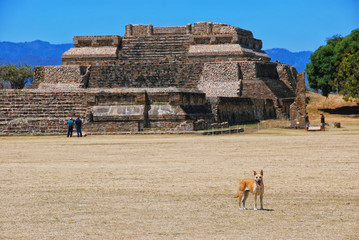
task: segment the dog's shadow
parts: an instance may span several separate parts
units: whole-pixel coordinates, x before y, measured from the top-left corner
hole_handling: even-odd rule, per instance
[[[255,210],[252,208],[246,208],[245,211],[249,211],[247,210],[252,211],[263,211],[270,212],[275,210],[273,209],[261,209]]]
[[[258,209],[261,211],[269,211],[270,212],[275,210],[273,209]]]

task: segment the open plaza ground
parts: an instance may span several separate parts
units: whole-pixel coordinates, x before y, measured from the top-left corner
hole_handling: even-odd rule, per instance
[[[359,119],[342,120],[343,129],[327,128],[326,132],[309,132],[275,128],[261,129],[238,134],[214,136],[174,135],[90,136],[82,138],[59,136],[37,137],[0,137],[0,239],[254,239],[358,239],[359,225],[359,142]],[[238,199],[232,198],[237,194],[238,182],[244,178],[252,178],[254,170],[260,171],[264,169],[264,211],[254,211],[252,195],[247,200],[248,210],[239,210]]]

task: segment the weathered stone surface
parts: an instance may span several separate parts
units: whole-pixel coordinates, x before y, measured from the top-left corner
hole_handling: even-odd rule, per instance
[[[96,122],[99,121],[128,121],[135,120],[139,121],[144,120],[144,114],[145,106],[143,105],[137,105],[125,106],[121,105],[123,106],[96,106],[92,107],[91,112],[92,110],[92,120]]]
[[[113,133],[125,131],[139,131],[148,126],[161,129],[183,129],[178,127],[184,121],[188,121],[188,125],[194,130],[196,120],[203,119],[210,120],[214,117],[206,104],[205,94],[198,91],[185,90],[170,88],[172,89],[141,89],[97,90],[83,90],[71,91],[55,90],[51,91],[43,90],[27,90],[19,91],[9,90],[0,92],[0,135],[13,135],[24,134],[33,135],[62,134],[66,133],[66,122],[70,117],[74,118],[78,116],[84,120],[83,130],[88,133]]]
[[[72,48],[67,51],[63,54],[61,55],[62,59],[81,58],[85,59],[88,58],[92,58],[96,59],[101,58],[116,59],[117,57],[117,47],[107,46],[103,47],[80,47]]]
[[[80,65],[116,65],[125,63],[129,61],[134,61],[140,63],[144,63],[144,61],[171,62],[175,62],[179,63],[185,61],[197,62],[198,58],[204,56],[214,58],[218,61],[224,61],[227,57],[268,61],[270,60],[267,54],[261,50],[262,46],[262,41],[254,38],[252,32],[240,28],[218,23],[199,22],[191,25],[176,27],[154,27],[151,25],[127,25],[125,36],[96,36],[74,37],[74,41],[75,48],[70,49],[62,55],[63,65],[69,65],[73,64]]]
[[[198,89],[206,93],[206,97],[238,97],[239,93],[239,89],[240,81],[241,77],[239,68],[238,63],[205,63],[204,66],[201,77],[198,84]]]
[[[217,119],[215,119],[219,122],[227,122],[231,125],[235,125],[239,124],[255,122],[266,119],[275,118],[276,114],[273,101],[269,99],[265,100],[266,99],[241,98],[235,97],[219,97],[217,98],[212,98],[211,101],[213,108],[212,110]]]
[[[83,76],[81,70],[85,67],[81,67],[76,65],[71,65],[67,66],[52,66],[40,67],[38,66],[34,68],[34,82],[27,88],[48,89],[58,89],[65,90],[78,89],[84,87],[83,80]]]
[[[34,82],[23,91],[0,91],[0,135],[27,134],[62,134],[66,132],[66,119],[78,116],[84,119],[84,132],[95,134],[111,134],[122,131],[137,132],[145,129],[185,131],[203,129],[221,122],[236,124],[278,117],[291,119],[292,125],[304,125],[302,117],[305,110],[305,95],[304,74],[297,75],[295,68],[277,62],[271,63],[267,54],[261,50],[262,46],[261,40],[255,39],[250,31],[220,23],[201,22],[178,27],[155,27],[151,25],[126,25],[126,36],[89,36],[73,37],[75,47],[62,54],[63,66],[45,66],[35,67]]]
[[[305,119],[304,119],[306,112],[306,101],[305,80],[305,74],[306,73],[302,72],[298,74],[296,82],[296,88],[295,86],[296,92],[296,97],[294,101],[290,106],[290,115],[291,127],[304,127],[305,125]]]

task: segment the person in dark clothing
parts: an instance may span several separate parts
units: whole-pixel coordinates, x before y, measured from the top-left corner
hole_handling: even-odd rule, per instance
[[[325,118],[322,112],[320,115],[321,124],[320,122],[320,124],[321,130],[325,131]]]
[[[305,118],[305,130],[309,131],[308,130],[309,126],[309,118],[308,113],[306,113]]]
[[[77,121],[75,121],[77,133],[77,137],[82,137],[82,129],[81,131],[82,126],[82,122],[80,118],[78,116],[76,120]]]
[[[74,124],[75,124],[72,118],[69,118],[71,119],[67,121],[68,128],[67,137],[72,137]]]

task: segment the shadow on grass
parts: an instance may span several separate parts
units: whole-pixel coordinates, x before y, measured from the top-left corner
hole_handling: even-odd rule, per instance
[[[357,106],[348,106],[332,109],[319,109],[317,110],[322,111],[331,114],[348,115],[359,115],[359,105]]]

